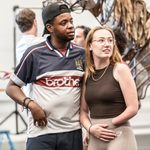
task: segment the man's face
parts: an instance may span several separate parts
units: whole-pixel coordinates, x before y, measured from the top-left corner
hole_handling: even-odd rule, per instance
[[[79,28],[76,28],[75,31],[75,36],[73,42],[82,47],[84,47],[85,41],[84,33],[83,29]]]
[[[60,40],[64,40],[62,41],[67,42],[73,39],[74,39],[74,31],[73,20],[70,13],[65,13],[61,14],[59,16],[55,17],[53,24],[51,28],[52,28],[51,32],[52,36]]]

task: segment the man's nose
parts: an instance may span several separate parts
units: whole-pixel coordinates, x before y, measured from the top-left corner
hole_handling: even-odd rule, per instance
[[[72,22],[68,22],[68,27],[70,28],[74,28],[74,26]]]

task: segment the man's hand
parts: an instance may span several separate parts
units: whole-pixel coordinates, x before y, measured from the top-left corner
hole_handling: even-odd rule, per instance
[[[28,107],[30,110],[32,114],[34,121],[34,125],[37,127],[41,127],[41,128],[46,126],[47,124],[47,117],[45,112],[36,102],[32,101],[29,105]]]
[[[0,71],[0,79],[4,79],[3,80],[10,78],[11,74],[11,72],[5,71]]]

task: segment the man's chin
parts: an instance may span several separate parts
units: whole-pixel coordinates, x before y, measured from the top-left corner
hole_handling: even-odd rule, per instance
[[[70,36],[66,39],[69,41],[72,41],[74,38],[74,36]]]

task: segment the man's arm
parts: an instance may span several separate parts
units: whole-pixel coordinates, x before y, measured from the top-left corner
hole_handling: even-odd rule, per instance
[[[17,103],[23,106],[24,107],[28,108],[31,112],[34,120],[34,125],[40,127],[46,126],[47,124],[47,118],[46,114],[42,108],[33,100],[32,100],[29,98],[27,98],[21,89],[21,87],[16,84],[11,80],[10,80],[7,86],[6,90],[6,94]]]

